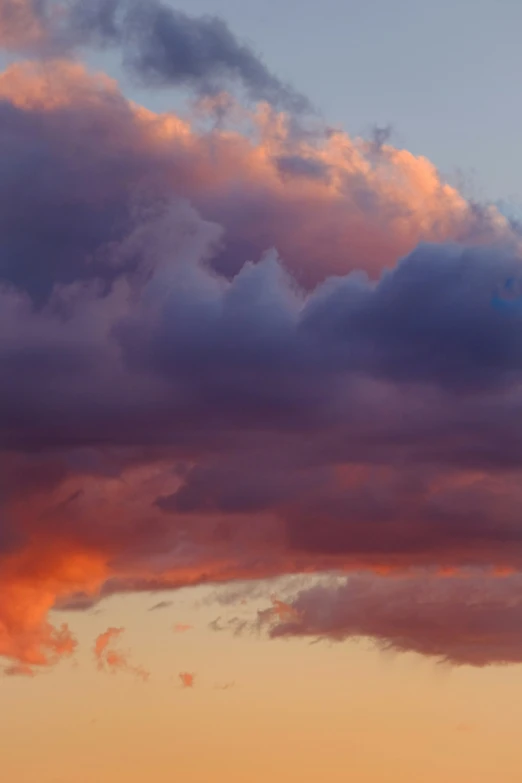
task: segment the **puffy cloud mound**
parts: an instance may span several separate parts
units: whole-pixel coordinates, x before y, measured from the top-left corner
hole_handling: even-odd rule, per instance
[[[137,39],[125,14],[145,12],[140,4],[76,4],[75,17],[54,16],[53,3],[0,3],[3,44],[30,47],[41,58],[12,65],[0,77],[0,203],[0,477],[0,651],[10,674],[25,673],[73,653],[75,641],[67,626],[53,627],[51,610],[83,610],[112,594],[305,573],[372,570],[372,581],[348,582],[365,617],[370,583],[382,612],[369,627],[344,614],[344,593],[321,593],[321,603],[331,603],[338,625],[318,622],[304,594],[293,632],[351,636],[363,633],[400,647],[473,664],[517,659],[508,649],[516,638],[516,610],[506,603],[514,581],[496,582],[487,569],[521,570],[521,322],[517,307],[499,307],[509,280],[520,278],[520,241],[516,230],[493,208],[477,208],[441,180],[431,163],[387,143],[352,139],[342,132],[307,135],[296,130],[295,117],[276,111],[283,89],[217,21],[194,21],[150,3],[150,13],[167,13],[164,31],[188,59],[190,76],[175,77],[165,51],[155,48],[146,75],[190,84],[199,79],[198,94],[209,93],[190,120],[155,114],[126,100],[110,78],[91,74],[64,54],[79,43],[116,41],[140,64],[159,28],[151,17]],[[408,604],[410,582],[379,582],[375,573],[471,566],[483,569],[477,597],[480,619],[470,599],[457,602],[463,638],[454,645],[447,630],[433,631],[453,596],[433,577],[436,604],[424,623]],[[272,101],[245,109],[216,90],[233,71],[251,98]],[[133,669],[125,655],[110,647],[115,630],[99,639],[99,659],[108,670]],[[404,607],[411,627],[402,640],[389,631]],[[495,601],[502,607],[505,629],[490,622]],[[288,605],[278,602],[279,633],[285,633]],[[480,634],[465,633],[467,621],[480,624]],[[198,52],[180,47],[186,36]]]

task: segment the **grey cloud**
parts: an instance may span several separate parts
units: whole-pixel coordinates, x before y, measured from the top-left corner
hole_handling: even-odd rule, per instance
[[[522,662],[522,586],[520,575],[501,578],[479,573],[460,577],[417,576],[381,579],[369,576],[356,576],[348,578],[343,585],[335,587],[316,586],[302,592],[292,603],[295,612],[290,621],[273,621],[270,632],[273,637],[307,636],[328,638],[338,641],[361,638],[372,639],[380,648],[406,652],[414,652],[456,665],[481,666]]]
[[[173,605],[173,601],[162,601],[150,607],[149,611],[156,611],[165,609],[169,608]]]
[[[184,86],[204,94],[214,94],[227,87],[239,85],[250,99],[267,101],[277,107],[298,113],[312,109],[309,100],[276,77],[249,46],[238,41],[225,22],[216,16],[191,16],[157,0],[73,0],[67,7],[67,14],[55,14],[58,4],[50,0],[28,0],[23,20],[32,19],[43,29],[35,44],[40,54],[60,54],[80,46],[120,47],[124,65],[143,82],[150,86]],[[0,9],[6,19],[6,28],[12,32],[5,42],[25,39],[17,5],[3,0]]]
[[[312,179],[328,179],[329,171],[329,167],[321,161],[313,158],[305,157],[296,154],[294,155],[283,155],[276,158],[275,162],[278,169],[283,176],[302,177]]]

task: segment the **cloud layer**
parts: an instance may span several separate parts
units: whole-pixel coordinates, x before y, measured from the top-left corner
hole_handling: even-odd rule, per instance
[[[486,578],[482,575],[469,574],[461,577],[417,576],[381,580],[370,576],[349,577],[343,584],[332,587],[318,586],[302,591],[292,603],[293,612],[290,618],[278,618],[273,611],[260,619],[269,623],[271,637],[307,636],[338,641],[365,638],[374,640],[381,649],[414,652],[451,664],[481,666],[492,664],[522,663],[521,627],[522,609],[522,582],[519,576]]]
[[[281,101],[285,88],[216,20],[192,20],[157,4],[76,4],[73,18],[52,17],[52,4],[2,2],[0,32],[4,45],[30,48],[34,60],[11,65],[0,77],[0,126],[2,173],[0,180],[0,477],[0,653],[15,673],[54,663],[75,648],[68,627],[53,628],[51,611],[89,608],[108,595],[305,573],[370,571],[335,590],[304,592],[294,605],[300,619],[282,602],[273,635],[370,636],[388,645],[469,664],[517,661],[517,581],[522,559],[520,519],[522,331],[518,309],[497,307],[508,281],[521,276],[519,233],[495,209],[471,204],[442,181],[429,161],[375,140],[352,139],[342,132],[296,133],[293,106]],[[149,78],[194,86],[200,99],[190,119],[153,113],[127,100],[107,76],[89,74],[69,53],[81,43],[118,42]],[[98,640],[98,660],[108,670],[133,669],[125,655],[110,647],[118,628]],[[250,98],[267,102],[244,108],[233,97],[216,93],[230,76],[238,77]],[[463,592],[439,575],[440,570],[479,568]],[[136,36],[126,14],[166,14],[162,28],[151,17]],[[140,59],[161,28],[165,51],[153,45],[154,67]],[[424,570],[418,586],[403,575]],[[516,575],[499,581],[493,570]]]

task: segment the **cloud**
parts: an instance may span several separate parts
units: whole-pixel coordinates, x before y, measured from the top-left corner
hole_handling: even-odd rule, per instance
[[[185,689],[190,689],[194,687],[195,679],[195,674],[186,672],[181,672],[179,676],[181,683],[181,687]]]
[[[41,59],[13,65],[0,76],[0,137],[4,153],[0,183],[0,376],[0,654],[9,666],[46,667],[73,653],[76,641],[67,627],[51,625],[57,610],[87,610],[111,595],[273,579],[282,576],[372,572],[351,582],[357,623],[345,615],[344,591],[323,590],[324,613],[317,620],[306,600],[278,599],[266,615],[275,633],[367,634],[386,644],[457,662],[483,663],[517,660],[516,612],[489,571],[520,572],[521,396],[522,347],[519,316],[494,306],[499,285],[520,277],[520,237],[495,208],[478,209],[445,183],[429,161],[393,147],[386,136],[355,140],[340,132],[311,136],[297,134],[290,118],[264,105],[243,109],[229,99],[251,132],[243,133],[229,111],[212,131],[168,113],[159,116],[125,99],[114,82],[65,57],[51,60],[43,48]],[[212,74],[223,49],[205,50],[215,34],[232,47],[221,26],[173,16],[175,23],[194,34]],[[482,567],[477,604],[453,596],[440,572]],[[104,670],[144,673],[113,647],[122,630],[110,629],[97,640],[97,660]],[[433,590],[436,600],[423,626],[406,582],[388,580],[421,570],[419,593]],[[120,38],[120,15],[113,34],[110,15],[77,22],[79,31],[105,30]],[[4,14],[2,36],[13,43],[34,34]],[[17,3],[21,14],[30,12],[47,36],[49,6]],[[203,118],[212,123],[223,96],[199,104]],[[404,603],[412,623],[402,639],[393,635]],[[446,608],[460,630],[454,643],[443,626]],[[241,616],[225,626],[241,634],[249,622]],[[385,615],[372,615],[370,584]],[[491,606],[497,601],[503,620],[495,627]],[[341,630],[326,621],[333,611]],[[480,636],[465,635],[477,622]]]
[[[173,601],[162,601],[150,607],[149,611],[154,611],[161,610],[169,608],[173,605]]]
[[[289,177],[301,177],[311,179],[326,179],[328,176],[328,165],[319,159],[311,157],[309,158],[298,155],[281,155],[274,160],[276,166],[280,173]]]
[[[291,622],[299,619],[299,613],[292,604],[282,601],[273,595],[271,598],[272,605],[269,609],[260,611],[258,614],[260,623],[262,624],[272,618],[277,618],[281,623],[286,622]]]
[[[94,649],[94,653],[99,671],[106,671],[114,674],[120,671],[131,673],[145,681],[149,679],[150,674],[143,667],[131,665],[128,658],[128,654],[112,648],[112,643],[121,636],[125,629],[111,627],[97,637],[95,641]]]
[[[223,622],[221,617],[218,617],[208,624],[209,629],[216,632],[230,631],[237,637],[241,636],[245,633],[254,630],[249,620],[245,618],[233,617]]]
[[[113,640],[121,636],[125,629],[123,628],[116,628],[112,627],[97,637],[95,641],[94,649],[94,653],[98,663],[103,665],[103,657],[108,647]]]
[[[46,37],[45,17],[43,13],[45,3],[40,0],[0,0],[0,43],[4,48],[15,49],[38,46]]]
[[[156,0],[144,2],[124,2],[116,3],[112,0],[84,0],[76,5],[72,25],[91,40],[99,36],[103,42],[115,42],[122,46],[124,60],[139,77],[148,84],[159,85],[181,84],[186,85],[204,93],[216,94],[228,83],[240,82],[249,97],[256,101],[265,100],[281,108],[299,111],[311,108],[307,99],[280,81],[248,46],[239,42],[222,19],[212,16],[193,17]]]
[[[191,625],[177,623],[179,624],[174,625],[173,630],[176,633],[185,633],[191,630],[193,630],[193,626]]]
[[[78,63],[54,62],[12,65],[0,78],[1,140],[6,153],[0,195],[4,203],[0,257],[0,278],[29,293],[36,302],[47,301],[55,285],[97,280],[100,296],[124,274],[138,281],[150,270],[150,256],[160,237],[149,243],[166,201],[188,197],[209,225],[203,250],[217,271],[233,276],[247,261],[256,261],[273,244],[301,285],[311,288],[332,274],[343,275],[354,269],[366,269],[372,277],[413,249],[419,241],[474,238],[486,241],[515,241],[506,220],[493,210],[478,214],[455,190],[443,184],[431,163],[386,145],[377,160],[366,142],[340,134],[318,141],[295,140],[286,119],[265,110],[249,115],[256,135],[251,140],[235,132],[200,133],[173,115],[158,116],[128,103],[108,77],[88,75]],[[280,160],[290,154],[331,172],[328,180],[315,177],[281,177]],[[166,238],[164,220],[161,241],[179,244],[180,235],[172,225]],[[30,237],[24,229],[28,221],[33,226]]]
[[[369,638],[381,648],[404,652],[414,652],[456,665],[483,666],[493,664],[522,663],[521,644],[522,582],[519,574],[502,578],[479,574],[460,577],[416,576],[401,578],[349,577],[342,585],[332,587],[318,586],[303,591],[293,602],[295,613],[290,620],[276,620],[269,629],[272,637],[297,636],[325,637],[337,641],[352,638]]]

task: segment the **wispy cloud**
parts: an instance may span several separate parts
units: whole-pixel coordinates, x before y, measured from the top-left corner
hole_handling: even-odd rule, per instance
[[[29,666],[25,664],[14,664],[3,669],[4,676],[11,677],[27,677],[31,678],[37,675],[36,674],[35,670]]]
[[[173,605],[173,601],[161,601],[151,607],[150,607],[148,611],[154,611],[161,610],[169,608]]]
[[[106,671],[114,674],[120,671],[131,673],[145,681],[149,678],[150,674],[143,667],[132,665],[129,661],[128,653],[119,650],[115,650],[112,646],[115,641],[120,638],[125,629],[111,627],[97,637],[95,641],[94,649],[94,653],[99,671]]]

